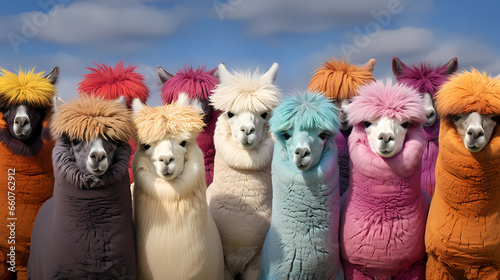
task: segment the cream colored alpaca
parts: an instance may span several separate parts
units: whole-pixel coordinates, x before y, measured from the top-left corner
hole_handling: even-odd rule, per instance
[[[272,187],[271,182],[271,164],[274,145],[274,139],[267,122],[270,117],[270,113],[279,103],[279,94],[274,82],[278,66],[275,62],[268,72],[262,75],[257,73],[252,74],[242,73],[230,74],[223,64],[219,65],[218,75],[221,83],[217,87],[211,97],[212,103],[216,109],[223,111],[218,120],[214,138],[216,152],[214,166],[214,179],[207,191],[207,197],[210,211],[218,227],[222,242],[225,261],[225,278],[257,279],[259,275],[259,266],[261,251],[271,220]]]
[[[133,197],[137,244],[138,268],[138,279],[223,279],[224,272],[222,248],[218,230],[208,210],[206,199],[205,169],[203,155],[196,142],[196,137],[203,127],[203,121],[195,109],[174,104],[153,108],[145,106],[138,100],[134,100],[133,107],[139,145],[134,156],[133,167],[135,182]]]

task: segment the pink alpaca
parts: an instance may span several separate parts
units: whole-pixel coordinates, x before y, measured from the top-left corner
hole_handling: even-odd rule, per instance
[[[423,149],[423,137],[421,125],[425,120],[422,99],[414,89],[400,84],[393,85],[389,80],[386,86],[381,82],[376,82],[360,87],[359,94],[348,107],[349,122],[353,125],[353,130],[349,138],[350,165],[351,175],[350,187],[341,199],[340,246],[346,279],[425,279],[425,258],[424,232],[429,203],[429,199],[420,186],[421,160]]]
[[[432,99],[443,83],[447,81],[448,77],[457,70],[458,65],[457,58],[453,58],[446,64],[438,66],[433,66],[428,63],[421,63],[414,65],[408,66],[401,61],[398,57],[394,57],[392,63],[392,68],[398,82],[404,83],[416,89],[424,98],[427,120],[423,125],[423,129],[425,144],[422,160],[422,164],[421,185],[432,199],[435,185],[435,169],[439,148],[438,138],[439,134],[440,122],[433,105]]]
[[[170,74],[160,67],[157,68],[158,75],[163,85],[161,91],[161,97],[163,104],[169,104],[178,100],[184,105],[191,105],[203,111],[204,117],[205,127],[196,140],[198,145],[202,151],[204,156],[205,170],[205,178],[207,187],[213,182],[214,160],[215,156],[214,137],[214,133],[217,120],[221,112],[213,109],[209,102],[209,98],[219,81],[214,75],[217,69],[206,70],[206,66],[201,66],[194,70],[192,66],[186,65],[174,75]]]

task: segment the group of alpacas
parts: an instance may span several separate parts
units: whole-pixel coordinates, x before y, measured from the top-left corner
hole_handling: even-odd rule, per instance
[[[372,74],[375,59],[357,67],[344,60],[332,59],[315,72],[307,92],[283,96],[274,83],[278,68],[276,63],[265,73],[229,72],[224,63],[214,70],[186,66],[173,75],[158,67],[164,105],[155,108],[145,105],[150,93],[134,67],[96,65],[80,84],[80,97],[67,104],[54,94],[58,68],[46,76],[32,71],[13,73],[3,70],[0,82],[3,127],[0,139],[3,157],[10,159],[5,180],[5,191],[18,190],[14,213],[21,218],[16,225],[16,273],[1,274],[1,279],[116,279],[408,279],[496,279],[500,278],[499,198],[496,189],[500,164],[496,145],[500,138],[496,125],[500,107],[500,80],[474,70],[457,73],[457,58],[437,68],[425,63],[408,66],[395,57],[392,64],[398,83],[375,81]],[[2,245],[2,267],[8,272],[11,247]],[[8,196],[2,203],[5,218],[10,214]],[[2,240],[9,240],[9,227],[0,230]]]

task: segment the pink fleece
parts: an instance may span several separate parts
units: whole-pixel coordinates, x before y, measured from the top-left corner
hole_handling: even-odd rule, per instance
[[[211,115],[211,119],[205,128],[199,135],[197,138],[197,143],[204,155],[205,171],[205,179],[207,187],[211,184],[213,180],[214,164],[215,153],[214,138],[214,133],[216,126],[217,121],[219,116],[221,112],[219,111],[214,111]]]
[[[421,184],[423,188],[432,199],[434,191],[435,181],[435,168],[438,155],[439,151],[439,131],[440,123],[439,118],[432,126],[423,128],[424,139],[425,141],[424,146],[424,150],[422,160],[422,165]]]
[[[421,158],[424,147],[424,141],[421,127],[412,127],[408,130],[403,148],[398,154],[390,158],[380,157],[371,150],[363,124],[356,124],[349,138],[349,149],[351,157],[351,181],[349,191],[342,197],[341,206],[340,238],[341,254],[345,270],[346,279],[367,279],[367,277],[379,279],[424,279],[425,273],[425,257],[424,234],[427,214],[429,206],[429,198],[420,186],[421,168]]]

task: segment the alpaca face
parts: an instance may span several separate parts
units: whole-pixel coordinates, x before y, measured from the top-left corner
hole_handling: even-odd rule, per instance
[[[270,114],[266,112],[255,113],[249,112],[245,112],[237,114],[230,112],[226,112],[225,115],[230,126],[233,140],[240,145],[245,149],[251,149],[257,146],[261,141],[263,137],[264,133],[264,127],[268,120]]]
[[[25,141],[37,137],[41,131],[42,127],[42,121],[45,117],[45,110],[35,109],[26,105],[18,105],[3,109],[3,117],[7,124],[10,134],[20,140]]]
[[[429,93],[424,93],[423,96],[424,104],[424,108],[427,119],[426,120],[424,124],[423,122],[423,126],[430,126],[434,124],[437,118],[436,109],[435,111],[433,99]]]
[[[78,167],[84,174],[98,176],[105,174],[111,164],[117,147],[117,143],[110,141],[106,141],[101,135],[95,141],[88,143],[85,141],[71,140],[71,146]]]
[[[176,179],[184,170],[184,166],[187,159],[186,157],[188,145],[196,145],[196,143],[190,143],[186,140],[178,139],[165,139],[155,143],[147,144],[143,144],[141,148],[144,149],[145,156],[148,156],[152,163],[151,167],[151,171],[157,174],[160,178],[164,178],[166,180]]]
[[[482,150],[490,141],[497,123],[497,116],[491,115],[481,115],[475,111],[470,113],[462,114],[453,117],[454,122],[459,136],[463,141],[465,146],[469,151],[474,152],[478,152]]]
[[[331,140],[332,135],[334,135],[333,131],[317,129],[308,130],[290,129],[291,130],[283,131],[277,135],[284,141],[289,161],[294,163],[297,168],[302,171],[308,170],[316,166],[320,160],[326,143]]]
[[[383,157],[391,157],[400,152],[403,146],[409,124],[409,120],[400,121],[396,118],[391,118],[384,117],[364,122],[365,130],[367,134],[368,140],[373,151],[377,154]]]
[[[348,130],[350,126],[348,122],[347,111],[347,107],[350,103],[350,100],[348,99],[342,99],[338,100],[335,100],[335,104],[336,106],[339,110],[338,116],[340,121],[340,125],[339,129],[342,130]]]
[[[180,93],[178,97],[178,102],[183,106],[191,106],[199,110],[201,114],[205,115],[205,120],[209,120],[211,115],[213,111],[213,107],[209,105],[209,101],[205,99],[192,99],[185,93]]]

